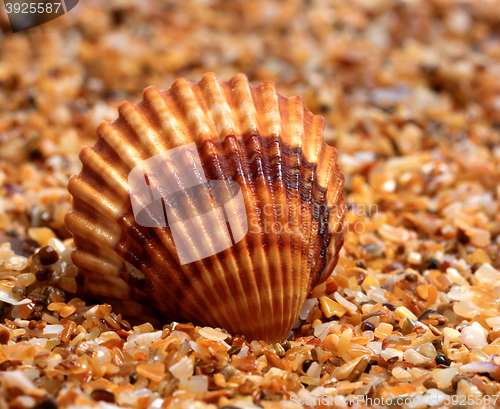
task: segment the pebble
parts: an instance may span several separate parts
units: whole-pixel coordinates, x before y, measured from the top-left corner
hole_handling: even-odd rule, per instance
[[[382,306],[387,308],[391,311],[395,311],[397,308],[397,306],[392,303],[388,302],[384,302],[382,305]]]
[[[419,365],[425,363],[430,362],[430,359],[424,356],[413,349],[408,349],[403,353],[403,357],[405,361],[415,365]]]
[[[407,308],[402,306],[397,308],[396,309],[394,312],[396,315],[400,317],[400,319],[409,318],[416,321],[417,319],[417,317]]]
[[[274,345],[276,353],[280,358],[283,358],[285,356],[286,352],[284,348],[278,343],[277,343]]]
[[[380,339],[382,339],[388,336],[392,333],[393,329],[393,325],[386,323],[380,323],[378,327],[376,328],[374,332],[374,336]]]
[[[433,370],[432,373],[433,378],[435,379],[438,385],[441,390],[446,388],[449,386],[451,386],[451,382],[454,377],[458,372],[458,368],[454,367],[450,368],[440,369],[438,369]]]
[[[467,326],[462,330],[461,335],[462,342],[469,348],[473,350],[481,349],[488,345],[486,338],[483,327],[477,322],[473,322],[472,324]]]
[[[384,338],[384,342],[385,344],[398,345],[403,345],[407,346],[412,344],[412,340],[410,338],[398,336],[386,336],[388,337]]]
[[[18,286],[14,286],[11,291],[12,295],[19,300],[23,297],[24,293],[24,289],[23,288]]]
[[[423,344],[416,347],[416,351],[423,355],[424,356],[430,359],[435,359],[437,355],[437,351],[435,346],[434,343],[428,342]]]
[[[411,378],[411,374],[403,368],[401,367],[396,367],[398,366],[394,367],[391,373],[396,379],[400,379],[402,380]]]
[[[353,336],[353,332],[350,328],[346,328],[342,333],[339,339],[339,342],[337,350],[337,355],[341,356],[345,353],[346,353],[350,343]]]
[[[291,345],[289,341],[287,340],[283,340],[285,341],[280,342],[280,344],[285,351],[288,351],[291,347]]]
[[[26,287],[32,284],[36,281],[36,277],[34,274],[30,273],[23,273],[16,276],[17,280]]]
[[[367,331],[373,331],[375,330],[375,326],[371,323],[368,321],[363,321],[361,325],[361,330],[362,332]]]
[[[406,280],[413,283],[413,282],[417,282],[419,279],[419,278],[418,274],[412,273],[408,273],[410,274],[406,274],[405,277]]]
[[[149,364],[142,364],[138,365],[136,369],[138,374],[143,376],[156,382],[162,382],[165,372],[165,366],[163,362],[156,362]],[[192,374],[192,363],[191,366],[191,370],[189,374]],[[176,365],[169,368],[172,373],[172,368]],[[187,357],[182,359],[188,359]],[[181,360],[183,364],[185,363]],[[186,375],[186,377],[190,375]]]
[[[308,373],[307,372],[311,365],[314,361],[310,359],[307,359],[303,361],[302,365],[302,369],[304,373]]]
[[[356,266],[361,268],[365,270],[366,270],[366,264],[365,266],[364,262],[360,261],[357,261],[356,264]]]
[[[370,356],[364,355],[366,356],[363,356],[352,370],[350,374],[347,376],[346,380],[349,381],[353,382],[354,381],[364,372],[367,367],[370,360]]]
[[[308,368],[306,372],[308,377],[313,378],[319,379],[320,378],[321,370],[321,366],[316,362],[312,361]]]
[[[241,350],[241,346],[233,346],[226,352],[230,355],[228,356],[237,355]]]
[[[451,362],[444,354],[437,354],[435,358],[435,360],[438,365],[443,365],[448,366],[452,363]]]
[[[10,339],[10,333],[5,327],[1,326],[0,327],[0,344],[2,345],[6,345]]]
[[[440,264],[438,260],[434,258],[432,258],[428,265],[428,269],[432,269],[436,270],[439,269]]]
[[[439,387],[435,379],[433,378],[428,378],[423,382],[423,386],[428,389],[432,389],[437,388]]]
[[[210,327],[204,327],[199,330],[199,334],[208,339],[215,341],[222,341],[229,337],[229,334],[222,332]]]
[[[369,254],[374,257],[381,257],[384,253],[385,249],[385,245],[384,244],[369,242],[371,243],[367,243],[362,246],[366,251]]]
[[[207,392],[209,381],[207,376],[203,375],[195,375],[197,376],[190,377],[180,382],[178,386],[179,390],[188,392],[201,394]]]
[[[476,279],[483,283],[487,284],[491,284],[495,283],[500,280],[500,272],[488,263],[484,263],[475,271],[474,275]]]
[[[327,350],[336,351],[337,351],[339,343],[339,336],[335,334],[330,334],[325,338],[324,342],[324,346]]]
[[[48,246],[45,246],[40,249],[38,253],[40,261],[43,267],[44,266],[51,265],[55,263],[59,260],[59,254],[52,247]]]
[[[467,318],[473,318],[475,315],[480,314],[481,311],[474,302],[470,301],[460,301],[453,305],[453,311],[458,315]]]
[[[328,297],[324,296],[320,298],[320,307],[323,314],[326,318],[330,318],[333,316],[342,317],[348,310],[342,306],[337,302]]]
[[[95,389],[91,394],[91,398],[95,401],[103,401],[105,402],[114,404],[115,402],[115,398],[114,393],[110,391],[105,389]]]
[[[46,227],[32,227],[28,229],[28,233],[29,237],[40,244],[40,245],[45,246],[49,244],[49,240],[51,239],[55,239],[57,238],[54,232],[50,229]]]
[[[225,380],[227,381],[235,374],[236,370],[233,365],[227,364],[220,370],[220,372],[223,376],[224,375]]]
[[[407,335],[411,333],[418,325],[418,323],[417,321],[407,317],[403,322],[403,323],[402,327],[400,322],[401,330],[402,334],[406,336]]]
[[[135,384],[138,380],[139,378],[139,374],[137,372],[133,372],[133,373],[129,375],[129,379],[131,384]]]
[[[190,359],[184,356],[180,361],[173,365],[169,367],[170,372],[178,379],[181,380],[193,374],[193,365]],[[154,373],[160,373],[158,368]],[[137,371],[140,375],[141,374],[138,369]],[[160,365],[164,366],[163,364]]]
[[[361,360],[366,360],[367,357],[359,357],[345,363],[339,367],[334,370],[333,375],[337,380],[342,380],[347,379],[354,369],[358,364]]]
[[[417,265],[421,264],[422,260],[422,257],[420,253],[414,252],[410,252],[407,257],[407,262],[411,264]]]

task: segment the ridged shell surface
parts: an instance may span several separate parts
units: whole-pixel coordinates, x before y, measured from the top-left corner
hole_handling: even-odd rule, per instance
[[[197,85],[180,78],[166,92],[147,87],[142,102],[137,105],[125,102],[120,105],[118,119],[111,123],[102,122],[97,129],[99,139],[94,147],[85,147],[80,155],[83,166],[81,173],[70,180],[69,191],[74,197],[72,210],[66,217],[66,225],[73,234],[76,248],[72,255],[74,263],[83,270],[87,291],[126,316],[144,320],[181,321],[224,328],[234,334],[243,334],[248,338],[277,342],[285,338],[293,326],[312,287],[326,279],[335,267],[343,241],[342,224],[346,206],[343,196],[343,177],[337,164],[337,151],[323,142],[324,119],[306,110],[300,97],[286,98],[277,94],[274,84],[269,81],[254,87],[243,74],[224,82],[209,72]]]

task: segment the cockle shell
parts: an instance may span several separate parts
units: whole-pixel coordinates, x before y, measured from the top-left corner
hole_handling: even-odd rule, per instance
[[[337,164],[337,151],[323,142],[324,119],[306,110],[300,97],[286,98],[278,94],[272,81],[254,87],[243,74],[224,82],[209,72],[197,85],[180,78],[166,92],[150,87],[145,90],[143,101],[136,106],[126,101],[119,106],[119,118],[112,123],[102,122],[97,129],[99,139],[93,148],[85,147],[80,155],[83,166],[81,173],[71,178],[68,189],[74,197],[72,211],[66,215],[66,225],[73,234],[76,248],[72,256],[74,263],[83,270],[87,291],[126,316],[146,320],[156,317],[164,321],[181,321],[224,328],[234,334],[275,342],[285,338],[298,318],[302,305],[313,286],[325,280],[334,270],[343,241],[342,222],[346,208],[343,192],[344,178]]]

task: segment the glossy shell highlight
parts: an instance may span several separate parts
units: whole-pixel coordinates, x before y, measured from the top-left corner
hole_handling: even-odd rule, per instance
[[[118,119],[111,123],[103,122],[96,128],[99,138],[94,147],[85,147],[80,155],[83,166],[81,173],[71,178],[68,188],[74,198],[72,211],[66,215],[66,225],[73,234],[76,248],[72,256],[74,263],[83,270],[86,290],[102,301],[111,303],[116,311],[139,320],[181,321],[224,328],[236,335],[276,342],[286,337],[296,321],[304,301],[312,288],[326,279],[335,267],[343,241],[342,223],[346,208],[343,193],[344,178],[338,167],[336,150],[323,142],[324,119],[306,110],[300,97],[286,98],[278,94],[272,81],[254,87],[241,73],[225,83],[209,72],[197,85],[180,78],[166,92],[150,87],[145,90],[143,101],[136,105],[126,102],[120,105]],[[155,184],[150,158],[160,158],[157,163],[173,175],[179,196],[175,199],[163,198],[167,219],[147,208],[147,201],[130,182],[130,172],[144,169],[147,186]],[[248,229],[245,235],[233,236],[230,248],[185,264],[177,251],[172,222],[173,213],[182,224],[191,218],[196,221],[187,227],[181,224],[189,240],[198,238],[215,249],[219,244],[218,229]],[[186,188],[181,173],[191,165],[201,188],[196,194]],[[212,226],[208,229],[199,221],[201,216],[221,206],[226,208],[226,215],[214,217]],[[232,210],[225,205],[237,196],[244,201],[243,214],[235,210],[230,224]],[[153,225],[140,221],[134,203],[145,208]],[[209,190],[216,183],[223,198],[219,202]],[[168,156],[177,147],[179,154]]]

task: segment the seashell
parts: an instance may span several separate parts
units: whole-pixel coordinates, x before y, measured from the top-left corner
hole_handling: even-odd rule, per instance
[[[124,315],[138,320],[189,321],[201,325],[224,328],[234,334],[243,334],[249,339],[262,339],[270,342],[284,339],[298,318],[302,305],[313,286],[324,281],[334,269],[343,240],[342,223],[346,208],[343,192],[344,178],[337,165],[337,151],[323,142],[324,119],[306,110],[300,97],[286,98],[278,94],[272,81],[254,87],[241,73],[225,83],[209,72],[197,85],[180,78],[166,92],[150,87],[145,90],[143,101],[136,106],[126,101],[119,106],[119,118],[112,123],[102,122],[97,129],[99,139],[93,148],[84,147],[80,155],[83,166],[81,173],[71,178],[68,189],[74,197],[72,211],[66,215],[66,226],[73,235],[76,248],[72,255],[73,262],[83,270],[86,290]]]

